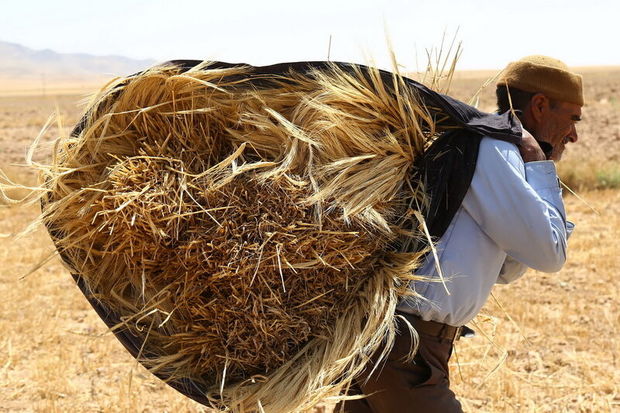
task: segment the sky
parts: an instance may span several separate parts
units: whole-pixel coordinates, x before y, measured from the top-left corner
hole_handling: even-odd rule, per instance
[[[459,69],[499,69],[511,61],[530,54],[545,54],[564,60],[569,66],[620,65],[620,0],[515,0],[505,1],[495,0],[392,0],[312,0],[308,1],[162,0],[115,0],[89,1],[82,0],[28,1],[0,0],[0,41],[13,42],[35,49],[49,49],[66,53],[110,54],[161,61],[172,59],[210,59],[259,65],[298,60],[328,60],[328,49],[330,60],[366,63],[373,61],[381,68],[390,68],[388,36],[400,66],[407,71],[422,70],[426,60],[426,50],[439,47],[444,36],[446,47],[454,38],[462,44],[463,51],[458,65]]]

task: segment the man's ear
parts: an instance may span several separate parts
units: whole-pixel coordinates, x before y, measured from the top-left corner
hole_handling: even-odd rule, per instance
[[[550,104],[549,100],[543,93],[538,93],[531,97],[529,108],[531,115],[533,119],[536,123],[540,123],[546,114],[549,109],[549,104]]]

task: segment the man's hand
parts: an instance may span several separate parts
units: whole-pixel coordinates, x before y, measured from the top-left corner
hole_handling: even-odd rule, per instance
[[[521,143],[519,146],[519,150],[524,163],[536,161],[542,161],[547,159],[547,158],[537,141],[534,138],[527,130],[523,129],[522,134],[522,138]]]

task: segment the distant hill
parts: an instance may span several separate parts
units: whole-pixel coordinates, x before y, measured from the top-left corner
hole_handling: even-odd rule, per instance
[[[71,54],[59,53],[48,49],[42,50],[35,50],[13,43],[0,41],[0,87],[4,89],[13,89],[12,85],[23,89],[23,85],[31,84],[40,86],[42,81],[51,85],[97,82],[101,79],[128,75],[149,67],[157,62],[153,60],[137,60],[119,56],[98,56],[86,54]]]

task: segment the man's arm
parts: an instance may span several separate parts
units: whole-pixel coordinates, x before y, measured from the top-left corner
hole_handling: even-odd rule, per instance
[[[505,260],[500,271],[497,281],[498,284],[507,284],[512,282],[516,280],[522,276],[527,270],[528,266],[516,260],[510,256],[506,256]]]
[[[486,138],[481,143],[480,154],[476,168],[482,170],[475,174],[468,194],[463,202],[463,206],[486,234],[508,255],[524,265],[545,272],[555,272],[561,268],[566,258],[566,239],[567,233],[564,208],[561,197],[561,193],[553,161],[541,161],[524,163],[516,147],[508,143]]]
[[[515,281],[521,277],[525,273],[529,267],[510,256],[506,256],[505,260],[500,271],[497,282],[499,284],[507,284]],[[574,227],[573,223],[569,221],[566,221],[567,227],[567,231],[566,236],[567,240],[569,239],[571,234]]]

